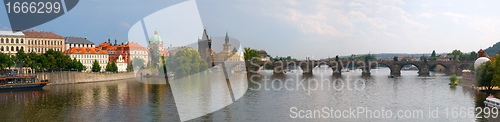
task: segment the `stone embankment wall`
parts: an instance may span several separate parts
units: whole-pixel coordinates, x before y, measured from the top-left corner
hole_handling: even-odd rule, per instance
[[[37,72],[36,75],[39,80],[50,80],[51,83],[47,85],[65,84],[78,83],[94,82],[109,81],[117,80],[134,78],[135,77],[134,72],[116,73],[89,73],[85,72],[67,71],[57,71],[55,72]]]

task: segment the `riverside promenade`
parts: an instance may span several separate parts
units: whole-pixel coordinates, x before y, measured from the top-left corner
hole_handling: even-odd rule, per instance
[[[47,85],[51,85],[65,84],[82,83],[97,82],[110,81],[126,79],[135,78],[135,76],[134,72],[113,73],[91,73],[85,72],[65,71],[55,71],[53,72],[40,72],[36,73],[37,78],[41,80],[49,80],[52,82],[51,83]]]

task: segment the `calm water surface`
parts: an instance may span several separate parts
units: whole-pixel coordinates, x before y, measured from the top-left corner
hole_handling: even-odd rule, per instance
[[[252,75],[241,74],[232,76],[237,79],[247,79],[237,83],[232,80],[233,90],[238,99],[234,102],[227,95],[227,86],[223,80],[219,82],[207,81],[203,74],[174,85],[160,84],[145,84],[134,79],[119,81],[46,86],[41,90],[0,91],[0,121],[179,121],[191,112],[195,115],[197,111],[185,111],[188,110],[198,110],[197,105],[210,106],[216,104],[222,109],[217,109],[213,112],[207,109],[207,113],[200,117],[195,117],[188,121],[496,121],[484,119],[452,117],[450,111],[447,118],[445,109],[459,108],[463,107],[468,108],[485,107],[483,103],[486,97],[486,93],[473,90],[468,87],[456,86],[449,86],[448,76],[432,73],[430,77],[419,77],[416,71],[402,71],[402,77],[388,78],[389,70],[385,68],[373,70],[371,77],[362,77],[360,72],[352,71],[348,73],[344,73],[342,77],[333,77],[331,71],[317,68],[312,75],[304,75],[299,71],[288,72],[284,75],[273,75],[271,71],[262,71],[258,74]],[[292,118],[291,108],[297,108],[297,110],[321,110],[325,107],[340,110],[347,110],[362,107],[368,110],[391,110],[395,117],[398,110],[422,110],[425,115],[421,118],[366,118],[364,113],[354,118],[317,118],[306,119]],[[428,118],[429,109],[434,110],[439,109],[438,118]],[[234,86],[238,86],[248,82],[248,90],[242,90],[234,89]],[[179,100],[179,95],[174,98],[173,93],[183,91]],[[195,101],[195,106],[185,103]],[[197,89],[204,89],[210,92],[201,92]],[[177,90],[179,86],[187,90]],[[177,86],[171,90],[170,86]],[[192,94],[189,89],[194,89]],[[183,113],[181,118],[178,113]]]

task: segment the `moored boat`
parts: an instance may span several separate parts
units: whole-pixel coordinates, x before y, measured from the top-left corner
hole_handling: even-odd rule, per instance
[[[492,95],[489,95],[484,102],[486,106],[491,107],[497,107],[497,109],[500,105],[500,99],[496,98]]]
[[[38,80],[36,76],[0,76],[0,90],[15,89],[34,88],[41,88],[50,83],[51,83],[50,81],[46,80]]]

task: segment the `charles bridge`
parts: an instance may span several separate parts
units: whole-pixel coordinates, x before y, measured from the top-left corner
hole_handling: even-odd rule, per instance
[[[473,65],[474,62],[470,61],[366,61],[368,60],[362,61],[332,60],[328,61],[322,60],[311,60],[289,61],[245,61],[245,65],[248,73],[256,73],[265,65],[274,69],[274,74],[281,74],[285,73],[288,67],[293,66],[299,66],[303,70],[303,74],[312,74],[315,67],[322,65],[328,65],[333,71],[333,75],[342,75],[342,68],[350,66],[360,68],[362,71],[362,75],[371,75],[370,70],[378,65],[384,65],[388,66],[390,70],[390,74],[398,76],[401,74],[401,69],[406,65],[414,65],[418,68],[418,72],[420,76],[428,76],[430,68],[434,66],[439,65],[443,66],[446,70],[445,74],[449,75],[453,74],[460,75],[462,70],[460,67],[464,67],[466,66]]]

